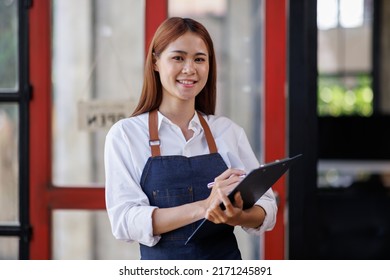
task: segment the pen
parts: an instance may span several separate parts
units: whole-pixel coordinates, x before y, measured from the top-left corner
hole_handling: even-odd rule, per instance
[[[213,187],[215,183],[216,182],[211,182],[207,184],[207,186],[209,189]],[[246,174],[238,176],[243,179],[244,177],[245,179]]]

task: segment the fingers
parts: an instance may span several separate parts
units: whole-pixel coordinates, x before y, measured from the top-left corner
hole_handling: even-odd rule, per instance
[[[222,223],[226,223],[227,218],[220,207],[219,205],[208,209],[206,213],[206,218],[214,223],[218,224]]]
[[[229,189],[226,189],[225,194],[230,192],[237,184],[239,182],[240,182],[245,175],[245,171],[238,169],[227,169],[227,170],[217,177],[215,178],[214,182],[209,184],[208,187],[211,188],[224,188],[228,186],[229,186]]]
[[[235,193],[235,200],[233,205],[229,198],[220,190],[218,190],[219,199],[221,200],[226,209],[222,210],[219,203],[216,203],[206,211],[206,218],[211,221],[215,223],[223,223],[235,226],[238,224],[239,218],[242,212],[242,208],[243,202],[240,193]]]
[[[225,211],[226,215],[230,217],[234,215],[235,213],[236,208],[242,210],[243,206],[243,201],[240,192],[237,192],[234,196],[234,204],[232,204],[231,200],[220,190],[218,190],[219,196],[225,208],[224,213]]]
[[[226,170],[221,174],[219,176],[215,178],[215,182],[225,180],[231,177],[235,177],[243,175],[245,175],[245,171],[238,169],[237,169],[230,168]]]
[[[211,185],[211,192],[204,204],[205,206],[205,210],[212,208],[216,208],[222,201],[222,196],[218,194],[218,190],[222,190],[222,191],[225,196],[229,194],[237,185],[242,179],[240,176],[244,175],[246,173],[242,170],[236,169],[228,169],[217,177],[216,176],[215,180],[212,187]],[[225,202],[230,203],[231,202]]]
[[[241,196],[241,193],[239,192],[237,192],[234,197],[235,199],[235,203],[234,201],[235,207],[242,209],[243,209],[243,200]]]
[[[233,206],[229,198],[220,190],[218,190],[219,197],[225,208],[227,212],[230,212],[232,210]]]

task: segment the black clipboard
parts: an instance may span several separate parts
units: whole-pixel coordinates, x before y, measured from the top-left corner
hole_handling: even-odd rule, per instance
[[[240,192],[244,203],[243,209],[247,209],[253,206],[257,200],[283,176],[290,167],[302,154],[300,154],[293,157],[286,158],[262,165],[258,168],[250,172],[236,187],[228,196],[231,201],[233,201],[235,193]],[[206,237],[217,233],[228,226],[224,224],[216,224],[204,218],[184,244],[198,240],[204,239]]]

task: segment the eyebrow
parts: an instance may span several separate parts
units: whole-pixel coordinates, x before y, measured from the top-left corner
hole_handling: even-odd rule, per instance
[[[188,53],[186,51],[178,50],[174,50],[170,52],[173,53],[179,53],[187,55]],[[201,55],[203,56],[207,56],[207,54],[202,52],[199,52],[195,53],[195,56]]]

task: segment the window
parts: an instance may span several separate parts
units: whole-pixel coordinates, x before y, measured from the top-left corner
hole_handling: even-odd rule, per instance
[[[28,27],[25,16],[28,9],[27,5],[18,5],[23,1],[10,0],[0,1],[0,259],[27,259],[29,252],[29,233],[28,200],[27,196],[28,190],[28,179],[26,173],[28,169],[28,120],[29,89],[27,78],[28,69],[26,56],[22,56],[27,52],[27,31]]]
[[[367,117],[373,115],[373,102],[374,96],[372,88],[372,70],[373,66],[372,59],[372,39],[373,35],[372,26],[372,2],[365,0],[318,0],[317,11],[318,39],[318,72],[319,76],[318,85],[318,116],[363,116]]]
[[[385,13],[389,4],[385,1],[355,0],[340,0],[326,1],[318,0],[317,12],[318,40],[318,86],[319,146],[319,171],[318,186],[322,188],[350,188],[364,186],[371,190],[378,186],[383,189],[389,187],[388,175],[390,171],[390,151],[387,144],[389,140],[384,132],[388,130],[389,116],[389,104],[388,69],[386,61],[389,56],[388,35],[389,20]],[[325,20],[328,14],[330,19]]]
[[[0,74],[0,92],[5,92],[10,91],[15,92],[18,88],[18,32],[17,1],[11,0],[1,1],[0,4]]]
[[[53,144],[53,182],[55,186],[91,186],[104,184],[104,175],[102,154],[105,136],[111,125],[121,117],[126,117],[130,115],[141,91],[143,76],[144,45],[143,16],[142,11],[145,5],[140,1],[83,1],[55,0],[52,4],[52,54],[52,76],[53,124],[52,134]],[[124,114],[115,114],[115,108],[125,105],[130,105],[123,108]],[[86,119],[90,121],[85,126]]]
[[[141,91],[143,76],[144,52],[144,1],[134,0],[103,1],[51,0],[52,25],[51,29],[52,35],[52,90],[51,94],[52,106],[52,143],[53,147],[52,158],[52,185],[57,189],[65,190],[69,188],[100,188],[104,186],[103,154],[105,137],[110,126],[122,117],[129,116]],[[138,259],[138,244],[128,244],[113,238],[106,211],[93,209],[55,209],[52,215],[52,259]]]

